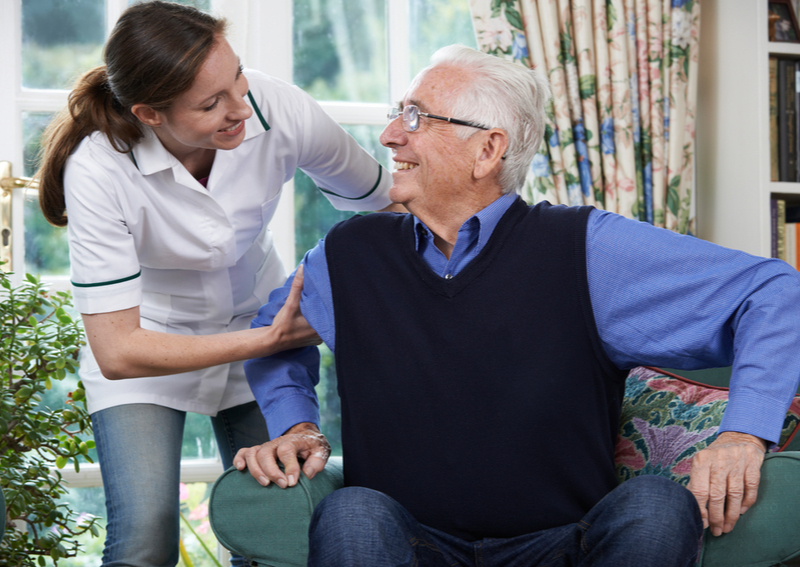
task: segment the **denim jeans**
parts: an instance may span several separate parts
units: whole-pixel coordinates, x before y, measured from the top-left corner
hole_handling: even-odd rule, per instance
[[[318,505],[311,522],[309,567],[396,566],[564,567],[568,566],[597,567],[689,567],[694,563],[703,529],[698,505],[689,491],[671,480],[658,476],[640,476],[623,483],[601,500],[580,522],[508,539],[486,539],[468,542],[420,524],[398,503],[386,495],[366,488],[350,487],[332,493]]]
[[[103,562],[104,567],[163,567],[176,565],[179,557],[179,487],[181,448],[186,412],[150,404],[131,404],[108,408],[91,415],[106,498],[107,530]],[[260,444],[268,440],[266,424],[256,402],[224,410],[211,419],[224,468],[231,466],[233,456],[239,448]],[[242,557],[232,557],[232,565],[244,565]]]

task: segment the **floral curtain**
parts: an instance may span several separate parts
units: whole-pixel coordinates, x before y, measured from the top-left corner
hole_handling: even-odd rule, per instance
[[[542,200],[573,205],[591,205],[683,233],[693,232],[692,200],[700,8],[700,0],[469,0],[479,50],[513,60],[546,72],[554,95],[549,106],[545,139],[532,165],[522,194],[531,204]]]

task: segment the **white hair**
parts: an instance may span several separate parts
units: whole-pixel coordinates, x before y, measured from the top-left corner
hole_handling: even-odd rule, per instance
[[[458,67],[469,73],[468,88],[461,89],[451,103],[449,111],[457,118],[472,121],[493,128],[500,128],[506,132],[509,144],[498,180],[504,193],[516,191],[522,187],[531,163],[543,139],[545,127],[545,105],[551,96],[547,79],[540,71],[527,68],[517,63],[481,52],[462,45],[450,45],[435,52],[431,58],[431,64],[414,79],[417,84],[425,72],[435,67],[448,66]],[[476,133],[471,127],[460,126],[458,134],[460,138],[466,138]]]

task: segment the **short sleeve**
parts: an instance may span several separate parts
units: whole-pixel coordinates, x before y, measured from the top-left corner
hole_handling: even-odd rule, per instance
[[[116,311],[137,306],[141,303],[141,273],[133,238],[126,226],[124,210],[117,193],[121,188],[118,176],[130,175],[123,160],[128,159],[124,154],[113,155],[93,141],[97,133],[82,142],[67,162],[64,178],[71,275],[74,303],[79,312],[90,314]]]

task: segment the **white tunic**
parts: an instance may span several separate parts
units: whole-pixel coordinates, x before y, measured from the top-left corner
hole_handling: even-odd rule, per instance
[[[362,211],[379,209],[391,204],[387,196],[392,177],[302,90],[266,75],[247,70],[250,92],[246,99],[255,112],[245,123],[245,140],[235,150],[217,151],[206,189],[163,146],[151,130],[129,155],[115,151],[105,136],[96,132],[82,141],[66,164],[65,183],[71,274],[75,307],[83,314],[111,312],[140,306],[142,328],[170,333],[201,335],[245,329],[272,289],[284,283],[286,274],[267,227],[277,206],[282,187],[299,167],[308,174],[337,209]],[[90,413],[128,403],[152,403],[180,410],[214,415],[221,410],[254,400],[239,362],[170,376],[113,381],[103,378],[88,345],[81,350],[80,377],[86,388]]]

